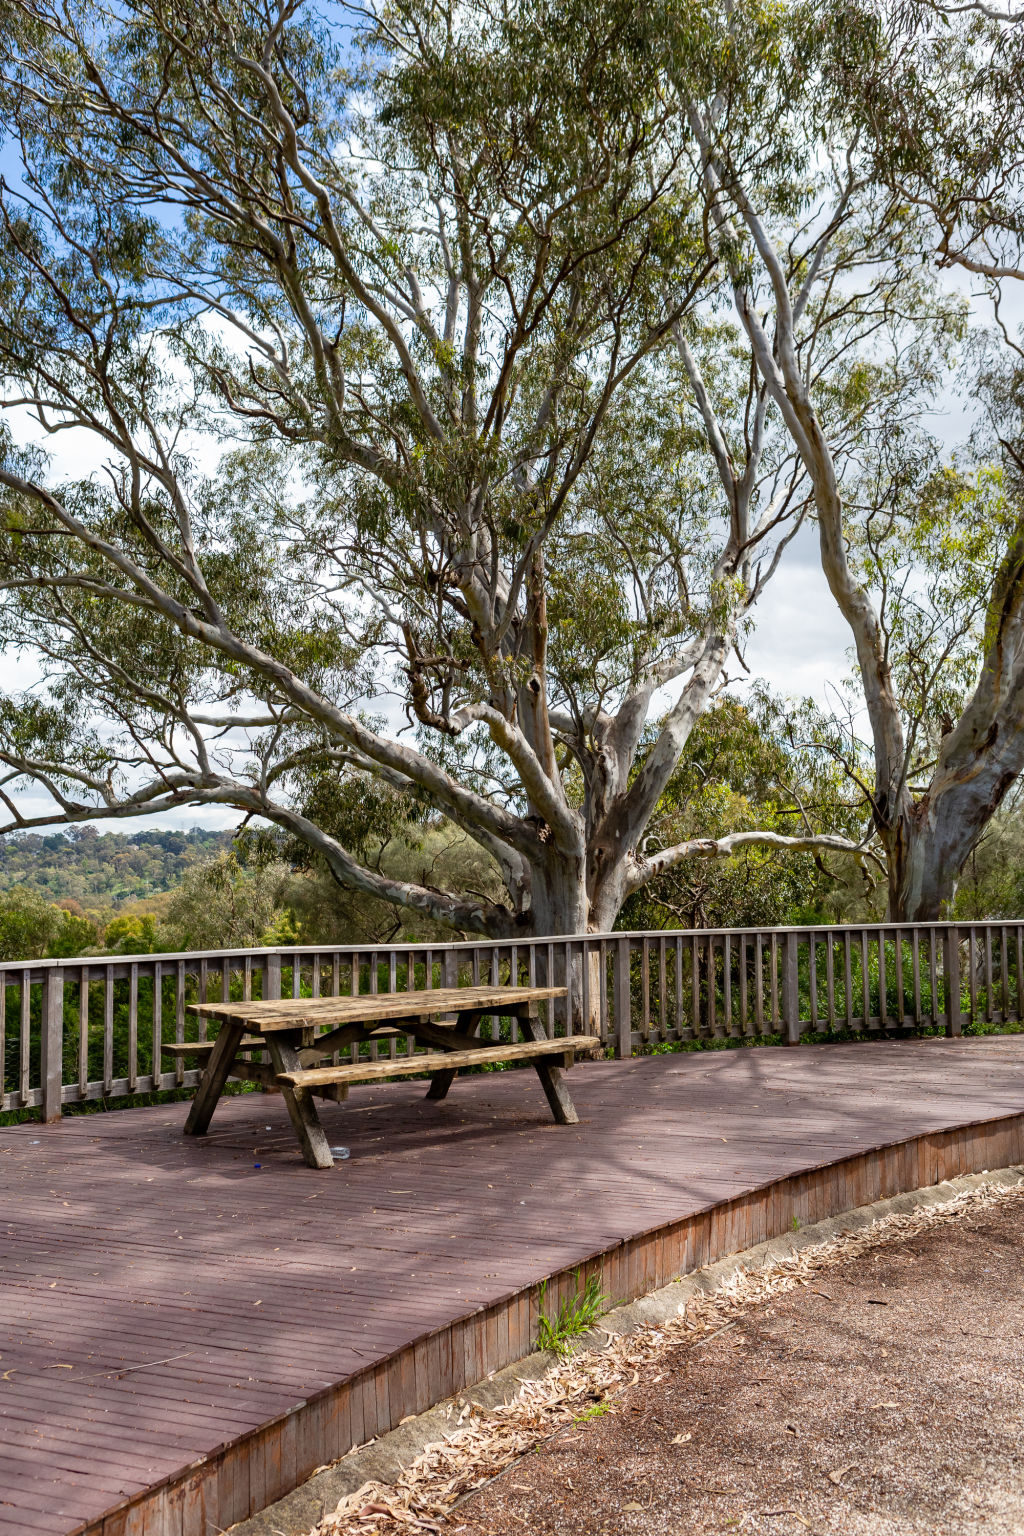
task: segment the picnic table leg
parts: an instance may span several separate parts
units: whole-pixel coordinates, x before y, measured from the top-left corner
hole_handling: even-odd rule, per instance
[[[559,1069],[550,1059],[540,1058],[534,1061],[534,1066],[556,1123],[566,1125],[579,1123],[579,1117]],[[547,1038],[533,1005],[519,1013],[519,1021],[522,1028],[532,1041],[541,1041]]]
[[[433,1074],[425,1097],[429,1100],[444,1100],[457,1074],[456,1069],[441,1070]]]
[[[436,1101],[445,1099],[457,1074],[456,1069],[437,1071],[433,1074],[425,1098]],[[460,1036],[473,1035],[477,1028],[483,1015],[479,1010],[460,1010],[457,1015],[456,1030]],[[444,1047],[438,1032],[432,1032],[430,1043]],[[466,1040],[460,1039],[453,1042],[453,1048],[464,1048]]]
[[[221,1026],[207,1067],[201,1079],[184,1125],[184,1133],[194,1135],[203,1135],[207,1131],[214,1112],[235,1060],[239,1044],[244,1034],[244,1025],[225,1021]]]
[[[281,1085],[282,1094],[306,1164],[311,1167],[326,1169],[334,1166],[326,1134],[319,1120],[310,1090]],[[279,1074],[301,1070],[301,1062],[296,1044],[278,1032],[268,1032],[266,1039],[275,1071]]]

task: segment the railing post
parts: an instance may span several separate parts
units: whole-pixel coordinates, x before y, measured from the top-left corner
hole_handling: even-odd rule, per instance
[[[946,998],[946,1025],[945,1032],[948,1037],[960,1036],[962,1031],[960,953],[959,948],[959,930],[955,925],[951,925],[945,930],[943,964]]]
[[[282,970],[280,953],[273,952],[267,955],[264,982],[264,998],[268,1000],[281,998],[281,976]]]
[[[614,966],[615,1055],[615,1059],[629,1059],[632,1052],[632,1028],[630,972],[630,942],[628,938],[620,938],[616,943]]]
[[[796,932],[791,931],[786,934],[783,961],[782,996],[782,1015],[785,1026],[787,1045],[799,1045],[801,1030],[799,992],[798,950],[799,936]]]
[[[41,1035],[42,1116],[46,1124],[60,1119],[62,1112],[63,1021],[64,977],[62,967],[51,966],[46,969],[43,984]]]

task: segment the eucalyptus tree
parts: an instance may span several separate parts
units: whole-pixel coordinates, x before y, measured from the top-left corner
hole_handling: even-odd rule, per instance
[[[730,851],[731,839],[696,839],[648,858],[644,832],[694,724],[722,684],[752,608],[807,506],[804,470],[776,429],[767,387],[734,356],[714,312],[721,264],[704,239],[705,194],[642,14],[632,6],[383,5],[358,35],[300,3],[133,4],[120,8],[15,0],[4,9],[3,117],[20,153],[20,178],[3,190],[0,343],[10,424],[4,449],[3,638],[39,657],[45,685],[1,702],[7,828],[152,814],[183,804],[221,804],[274,823],[316,850],[339,883],[470,931],[496,936],[609,928],[624,898],[672,860]],[[363,782],[415,814],[448,817],[477,842],[501,873],[502,898],[387,877],[336,836],[330,806]],[[815,838],[747,828],[739,838],[801,848]],[[20,809],[26,784],[49,802],[35,817]],[[39,433],[64,449],[60,463],[42,457]]]
[[[1020,272],[1020,32],[974,7],[900,6],[793,7],[785,35],[767,46],[763,30],[739,7],[722,19],[723,67],[712,89],[693,77],[685,49],[674,76],[699,149],[714,249],[728,268],[734,310],[750,352],[812,484],[822,568],[852,637],[871,740],[872,771],[865,798],[888,865],[890,916],[896,920],[940,917],[954,893],[957,873],[1024,764],[1024,610],[1021,503],[1013,487],[962,465],[936,466],[922,417],[950,372],[965,323],[964,305],[936,277],[936,267],[959,266],[996,284]],[[822,318],[853,306],[871,323],[880,347],[850,369],[847,389],[874,401],[879,428],[847,452],[848,413],[835,431],[835,381],[816,366]],[[761,112],[754,120],[745,108],[759,80]],[[918,379],[916,405],[898,380]]]

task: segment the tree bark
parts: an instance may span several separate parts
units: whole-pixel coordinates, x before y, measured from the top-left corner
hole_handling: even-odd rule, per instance
[[[901,815],[879,828],[888,863],[888,917],[891,922],[926,922],[950,917],[960,873],[1019,773],[1019,768],[1005,768],[1000,772],[984,772],[984,765],[968,778],[956,777],[942,787],[933,783],[917,803],[907,806]]]

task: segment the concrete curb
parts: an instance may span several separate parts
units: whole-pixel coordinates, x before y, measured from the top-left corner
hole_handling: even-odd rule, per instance
[[[453,1430],[453,1411],[471,1402],[487,1409],[512,1398],[523,1380],[541,1378],[556,1360],[550,1351],[538,1351],[402,1424],[379,1439],[353,1451],[331,1466],[318,1472],[290,1494],[250,1518],[229,1528],[232,1536],[305,1536],[327,1511],[370,1479],[391,1482],[432,1442]],[[792,1254],[846,1232],[863,1229],[885,1217],[946,1204],[957,1196],[991,1183],[1010,1188],[1024,1183],[1024,1167],[1013,1167],[966,1176],[869,1204],[777,1237],[679,1279],[631,1303],[612,1309],[602,1317],[600,1328],[580,1337],[573,1353],[604,1345],[607,1332],[622,1334],[669,1320],[691,1295],[714,1292],[739,1269],[755,1270],[773,1257]]]

